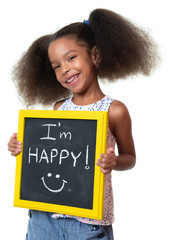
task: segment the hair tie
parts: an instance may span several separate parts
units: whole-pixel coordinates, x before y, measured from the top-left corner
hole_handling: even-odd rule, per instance
[[[88,27],[89,25],[89,20],[85,20],[83,21]]]

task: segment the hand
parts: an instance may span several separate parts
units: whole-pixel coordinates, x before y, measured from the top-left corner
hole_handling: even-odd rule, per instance
[[[17,140],[17,133],[14,133],[11,137],[9,142],[8,145],[8,149],[11,153],[12,156],[16,156],[21,152],[22,148],[22,144],[21,142]]]
[[[117,157],[114,152],[114,148],[113,147],[109,147],[111,148],[108,148],[106,153],[105,154],[101,154],[100,157],[102,158],[97,159],[97,166],[99,166],[102,172],[102,173],[106,174],[110,172],[115,168],[117,160]]]

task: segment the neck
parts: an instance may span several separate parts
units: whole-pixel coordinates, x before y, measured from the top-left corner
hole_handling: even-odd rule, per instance
[[[73,99],[72,100],[74,104],[79,105],[89,105],[94,103],[98,101],[104,97],[105,95],[101,90],[99,86],[98,88],[94,89],[95,90],[90,91],[87,93],[82,94],[78,94],[74,93],[73,95]]]

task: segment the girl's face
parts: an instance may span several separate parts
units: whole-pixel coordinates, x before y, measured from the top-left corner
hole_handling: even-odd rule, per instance
[[[86,92],[93,87],[95,87],[97,83],[97,75],[95,66],[97,59],[97,51],[93,48],[90,54],[88,52],[87,47],[83,45],[79,45],[75,39],[67,37],[62,37],[52,42],[49,47],[48,52],[49,59],[54,70],[56,75],[57,80],[59,81],[61,85],[76,94],[81,94]]]

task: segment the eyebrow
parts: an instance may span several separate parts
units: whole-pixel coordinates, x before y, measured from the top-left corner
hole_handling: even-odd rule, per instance
[[[65,57],[70,54],[75,52],[76,54],[76,50],[70,50],[64,54],[64,58]],[[51,64],[55,64],[56,62],[57,61],[52,61]]]
[[[63,55],[66,56],[73,52],[73,53],[77,51],[75,50],[70,50]]]

